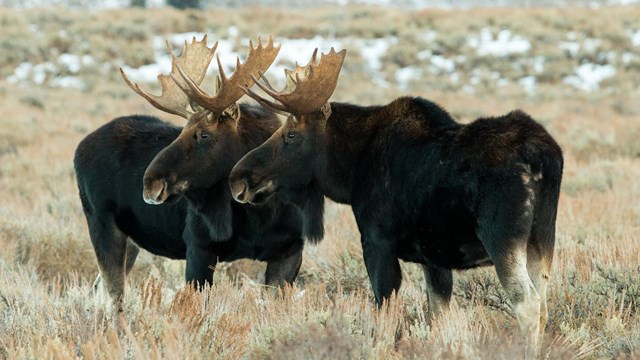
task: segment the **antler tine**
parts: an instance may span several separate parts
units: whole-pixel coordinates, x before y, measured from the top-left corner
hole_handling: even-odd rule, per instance
[[[246,86],[240,86],[240,89],[247,95],[255,100],[263,106],[274,110],[282,115],[286,115],[287,108],[282,105],[268,100],[262,97],[253,91],[245,85]],[[259,84],[259,81],[255,81],[256,84]]]
[[[170,75],[178,87],[182,90],[183,94],[186,94],[186,97],[193,99],[199,97],[208,97],[209,95],[200,87],[196,84],[182,68],[179,64],[175,67],[180,75],[180,78],[172,73]],[[196,103],[200,104],[196,100]]]
[[[210,50],[206,45],[207,34],[203,38],[199,43],[194,36],[190,46],[185,39],[185,45],[181,56],[177,57],[171,48],[170,52],[172,59],[172,70],[170,74],[176,84],[181,88],[187,87],[185,83],[182,79],[184,77],[178,75],[181,69],[185,75],[192,79],[195,84],[201,84],[206,74],[208,68],[218,47],[217,41]],[[200,47],[195,46],[200,45]]]
[[[320,109],[328,100],[334,91],[337,84],[338,77],[346,55],[346,49],[336,53],[333,47],[327,54],[321,54],[319,62],[316,64],[317,49],[315,49],[310,61],[306,66],[302,67],[296,66],[295,70],[285,70],[285,74],[287,81],[287,85],[283,91],[278,92],[268,88],[262,83],[255,81],[257,85],[269,95],[282,104],[278,109],[284,107],[286,111],[298,115],[305,114]]]
[[[219,56],[216,56],[217,63],[219,71],[219,75],[221,80],[221,82],[227,81],[227,77],[226,76],[222,65],[220,60]]]
[[[265,71],[272,63],[280,50],[280,46],[275,47],[273,43],[273,38],[271,35],[269,42],[265,47],[259,38],[259,45],[254,48],[251,40],[248,54],[244,63],[241,63],[238,58],[236,69],[234,73],[228,78],[225,74],[221,62],[218,57],[218,65],[220,73],[219,81],[220,85],[217,90],[215,96],[210,96],[195,83],[184,78],[186,84],[191,90],[187,92],[193,102],[209,110],[221,112],[241,98],[244,92],[240,87],[242,85],[253,86],[253,75],[257,72]]]
[[[162,74],[158,76],[162,91],[160,96],[153,95],[141,89],[139,85],[131,81],[126,75],[123,69],[120,69],[121,74],[126,82],[133,90],[144,98],[155,107],[163,111],[178,115],[184,118],[188,118],[194,114],[186,108],[189,104],[189,99],[186,94],[182,91],[183,81],[177,75],[179,66],[187,68],[186,74],[198,83],[202,82],[207,69],[217,48],[217,41],[211,49],[206,46],[207,35],[204,35],[201,41],[197,41],[195,35],[190,43],[185,40],[183,51],[179,58],[176,56],[171,45],[167,40],[167,47],[172,57],[172,67],[171,71],[168,75]]]
[[[286,109],[283,105],[272,102],[262,97],[250,89],[249,85],[245,84],[244,86],[240,86],[240,88],[243,92],[257,101],[261,104],[266,106],[272,109],[282,111],[286,111]],[[260,78],[257,78],[253,75],[251,76],[254,83],[260,87],[264,91],[268,94],[276,94],[278,93],[271,85],[267,79],[262,72],[259,72]],[[262,81],[259,80],[262,79]]]
[[[153,106],[160,110],[180,116],[186,119],[192,114],[185,108],[188,103],[188,98],[180,91],[176,92],[174,88],[164,75],[159,75],[158,79],[161,84],[162,91],[160,96],[153,95],[143,90],[138,84],[131,81],[121,67],[120,70],[121,75],[129,87],[135,92],[147,100]]]
[[[257,85],[264,91],[271,95],[272,94],[276,94],[278,93],[273,87],[265,76],[263,72],[259,72],[260,78],[256,78],[253,74],[252,79],[256,85]],[[249,87],[249,85],[245,83],[245,86]],[[262,82],[259,81],[261,78]]]

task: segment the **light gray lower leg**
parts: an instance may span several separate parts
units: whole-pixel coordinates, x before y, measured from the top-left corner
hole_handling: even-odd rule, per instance
[[[544,332],[544,331],[548,317],[547,302],[547,286],[550,279],[551,269],[551,257],[547,256],[541,255],[540,251],[532,247],[529,247],[527,253],[527,271],[532,282],[540,297],[540,330],[541,336]]]
[[[527,259],[525,247],[519,247],[499,259],[495,260],[497,273],[501,283],[513,305],[516,316],[521,330],[527,341],[526,358],[535,358],[539,352],[540,340],[541,298],[532,281],[529,276],[527,268]]]
[[[444,269],[431,265],[422,265],[426,283],[426,291],[428,303],[428,312],[429,320],[432,321],[439,317],[444,312],[449,309],[451,299],[453,282],[452,275],[452,270]]]

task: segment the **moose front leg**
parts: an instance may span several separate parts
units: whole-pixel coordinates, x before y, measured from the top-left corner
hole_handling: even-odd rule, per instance
[[[186,262],[186,266],[185,279],[187,283],[192,282],[193,286],[201,290],[202,290],[207,282],[210,286],[213,282],[213,278],[215,266],[217,265],[217,256],[212,252],[207,249],[196,246],[191,246],[187,249]]]
[[[199,289],[203,288],[207,282],[211,285],[213,281],[214,270],[217,263],[217,255],[211,250],[211,239],[209,235],[208,228],[203,219],[192,211],[187,215],[186,226],[183,232],[183,236],[186,246],[186,265],[185,280],[188,282],[193,282],[193,286]]]
[[[396,294],[400,287],[402,278],[401,269],[396,253],[396,249],[395,238],[388,232],[384,231],[378,227],[367,227],[362,233],[361,239],[363,250],[363,255],[366,268],[373,290],[378,307],[381,307],[384,301],[389,299],[395,290]]]
[[[302,263],[302,247],[300,246],[295,249],[278,258],[268,260],[265,275],[265,285],[281,287],[285,285],[286,283],[291,284],[295,281]]]

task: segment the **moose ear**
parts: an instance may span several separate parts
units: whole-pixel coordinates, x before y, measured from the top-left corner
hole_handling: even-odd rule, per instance
[[[326,102],[320,109],[320,111],[323,113],[325,120],[329,118],[331,115],[332,111],[330,102]]]
[[[225,118],[229,118],[232,119],[237,122],[240,118],[241,114],[240,108],[237,103],[234,103],[228,107],[224,110],[219,118],[219,120],[221,120]]]

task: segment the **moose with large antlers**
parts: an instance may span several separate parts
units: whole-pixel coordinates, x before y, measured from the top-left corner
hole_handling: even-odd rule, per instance
[[[243,65],[238,61],[234,74],[227,79],[218,57],[219,75],[215,96],[209,96],[200,86],[217,47],[208,48],[205,37],[200,41],[186,42],[180,58],[173,55],[171,74],[158,76],[162,89],[161,96],[156,96],[143,90],[122,74],[128,85],[158,109],[187,118],[187,125],[181,129],[150,116],[131,116],[115,119],[87,136],[78,146],[74,159],[78,187],[100,271],[96,284],[102,279],[118,310],[122,310],[125,278],[135,261],[140,247],[158,255],[187,260],[185,279],[201,286],[211,281],[216,262],[245,258],[267,261],[265,280],[267,284],[278,285],[295,280],[302,261],[303,236],[313,240],[322,237],[312,231],[323,225],[306,225],[300,210],[273,197],[259,206],[239,204],[232,199],[228,184],[228,176],[234,164],[245,154],[265,141],[282,124],[274,113],[259,106],[236,103],[244,93],[238,85],[252,82],[252,75],[266,70],[274,60],[280,48],[273,45],[273,38],[265,47],[260,41],[256,48],[250,42],[248,55]]]
[[[452,270],[493,264],[514,308],[520,327],[527,339],[527,353],[537,352],[547,318],[546,289],[550,276],[555,237],[555,224],[563,165],[562,150],[546,130],[523,111],[514,111],[499,117],[482,118],[467,124],[459,124],[441,107],[425,99],[401,97],[384,106],[360,106],[328,101],[336,86],[345,51],[337,53],[332,50],[317,62],[315,51],[309,64],[286,72],[287,85],[283,91],[276,91],[261,74],[264,84],[254,77],[254,82],[277,102],[271,101],[246,87],[245,92],[266,107],[291,114],[286,121],[266,142],[243,157],[232,170],[229,180],[233,196],[238,202],[259,204],[278,194],[293,194],[302,205],[319,192],[338,202],[351,205],[360,232],[364,259],[376,300],[379,305],[400,287],[402,276],[398,259],[422,264],[425,273],[430,317],[435,317],[448,307],[452,293]]]

